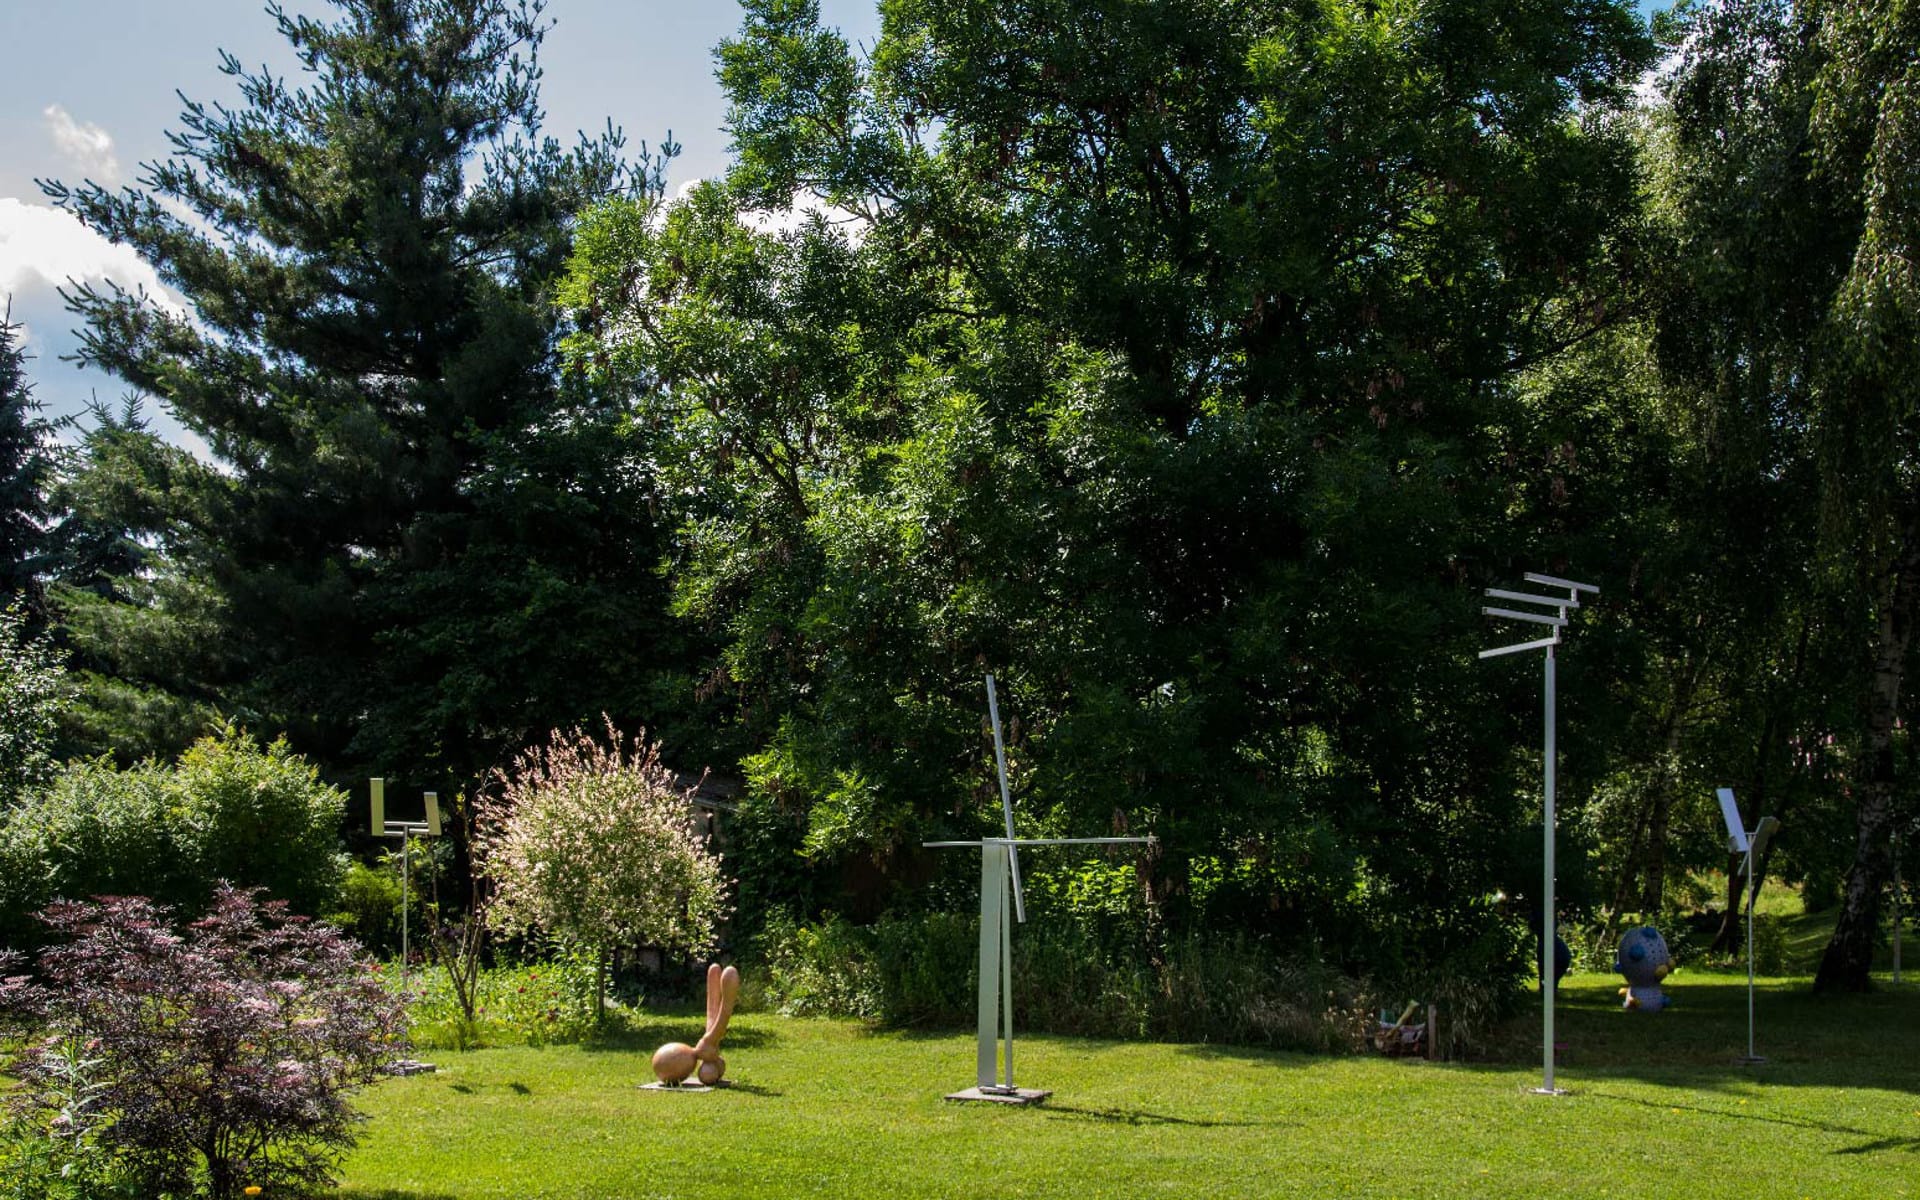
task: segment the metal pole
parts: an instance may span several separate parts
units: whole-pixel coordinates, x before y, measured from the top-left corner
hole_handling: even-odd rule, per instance
[[[1748,1061],[1759,1062],[1755,1047],[1755,977],[1753,932],[1754,924],[1754,903],[1758,888],[1758,882],[1754,877],[1755,863],[1750,849],[1747,859],[1746,873],[1748,894],[1747,909],[1747,949],[1749,984],[1749,1042]]]
[[[995,1083],[996,1069],[995,1054],[997,1038],[995,1019],[1000,987],[1001,961],[999,950],[1000,932],[1005,926],[1005,894],[1007,874],[1006,847],[985,842],[981,848],[982,856],[980,956],[977,996],[977,1058],[976,1085],[982,1089],[991,1089]]]
[[[1550,645],[1545,648],[1544,724],[1545,728],[1543,839],[1544,858],[1543,879],[1544,901],[1542,928],[1543,1057],[1544,1067],[1543,1093],[1556,1093],[1554,1074],[1555,1062],[1554,1041],[1556,904],[1555,899],[1555,846],[1556,712],[1555,647]]]
[[[1902,888],[1900,856],[1900,839],[1897,832],[1893,840],[1893,895],[1892,982],[1897,985],[1902,979],[1901,947],[1902,923]]]
[[[402,832],[403,850],[403,912],[402,935],[402,996],[408,991],[410,962],[408,933],[409,923],[410,870],[410,836]]]
[[[1001,908],[1000,938],[1002,1009],[1005,1044],[1005,1086],[1010,1090],[1014,1089],[1012,979],[1010,941],[1012,914],[1004,903]],[[1015,851],[1013,847],[1008,847],[1009,877]]]
[[[1004,747],[998,710],[994,676],[988,673],[986,680],[998,780],[1002,803],[1006,838],[1011,842],[1015,835]],[[1020,922],[1025,922],[1023,892],[1016,847],[1009,845],[1007,849],[1013,896],[1014,912]]]

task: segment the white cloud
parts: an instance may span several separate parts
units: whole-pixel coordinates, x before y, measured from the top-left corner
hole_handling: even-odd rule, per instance
[[[183,314],[187,308],[176,295],[162,284],[156,272],[129,247],[112,243],[67,212],[54,207],[27,203],[15,198],[0,198],[0,295],[65,285],[70,281],[114,282],[129,290],[143,287],[164,307]]]
[[[864,216],[830,204],[810,192],[796,190],[788,208],[779,210],[749,210],[741,212],[741,222],[759,233],[782,235],[796,231],[814,214],[819,214],[831,225],[843,227],[848,237],[857,244],[864,237],[869,224]]]
[[[119,166],[113,154],[113,139],[103,128],[95,123],[78,121],[60,105],[53,104],[42,110],[47,130],[58,152],[91,177],[108,184],[118,182]]]

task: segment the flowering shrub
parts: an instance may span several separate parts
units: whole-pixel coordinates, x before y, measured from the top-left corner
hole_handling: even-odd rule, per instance
[[[250,1184],[307,1189],[329,1182],[341,1155],[353,1144],[357,1115],[346,1101],[351,1091],[370,1082],[403,1045],[402,1007],[352,943],[331,928],[288,915],[282,902],[261,903],[256,891],[220,886],[208,915],[176,931],[167,908],[140,897],[56,903],[41,915],[62,940],[39,955],[37,978],[18,975],[0,981],[0,1008],[26,1021],[33,1034],[6,1069],[22,1084],[13,1096],[16,1115],[48,1114],[75,1046],[95,1065],[90,1104],[101,1142],[126,1156],[148,1196],[203,1188],[215,1200],[230,1200]]]
[[[701,955],[711,949],[727,903],[719,860],[696,828],[690,790],[675,788],[672,774],[659,760],[658,745],[639,740],[629,746],[608,724],[609,746],[580,731],[554,731],[549,745],[522,754],[497,781],[497,793],[479,803],[476,843],[478,870],[494,887],[488,918],[495,927],[514,935],[539,930],[564,945],[604,952],[619,945],[652,945]]]

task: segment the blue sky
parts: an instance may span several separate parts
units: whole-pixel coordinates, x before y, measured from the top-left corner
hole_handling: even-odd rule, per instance
[[[25,327],[35,393],[51,416],[83,410],[90,396],[117,403],[126,387],[114,378],[59,361],[76,346],[56,287],[70,276],[157,286],[153,273],[124,248],[109,245],[45,203],[35,178],[132,183],[141,163],[165,157],[180,106],[175,89],[203,102],[234,99],[232,81],[218,73],[218,50],[225,47],[248,65],[264,63],[290,75],[294,66],[260,0],[0,0],[0,46],[6,47],[6,69],[0,72],[0,303],[10,294],[13,320]],[[610,117],[634,141],[658,144],[669,129],[684,149],[670,176],[674,185],[723,172],[728,160],[723,98],[713,76],[712,47],[738,27],[739,11],[733,0],[549,0],[547,15],[555,23],[542,49],[548,132],[600,129]],[[879,28],[873,0],[822,0],[823,16],[858,41],[871,41]],[[330,9],[318,0],[288,0],[288,10],[322,15]]]

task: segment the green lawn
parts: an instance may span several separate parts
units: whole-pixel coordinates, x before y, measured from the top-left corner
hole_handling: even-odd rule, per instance
[[[1027,1037],[1016,1045],[1019,1082],[1056,1091],[1047,1105],[1027,1110],[944,1103],[942,1093],[971,1083],[973,1048],[969,1035],[874,1034],[852,1024],[741,1014],[727,1040],[732,1089],[699,1095],[640,1091],[653,1043],[698,1033],[694,1016],[664,1020],[613,1047],[435,1053],[442,1073],[384,1082],[363,1098],[373,1120],[347,1167],[344,1196],[365,1200],[513,1197],[1009,1196],[1379,1196],[1920,1198],[1920,988],[1834,1001],[1812,998],[1803,980],[1765,980],[1759,998],[1761,1068],[1730,1066],[1745,1044],[1745,977],[1683,970],[1669,981],[1680,1003],[1660,1015],[1620,1012],[1612,976],[1570,976],[1560,1016],[1562,1098],[1527,1094],[1539,1082],[1538,1010],[1512,1030],[1499,1062],[1443,1064],[1307,1056],[1216,1047]]]

